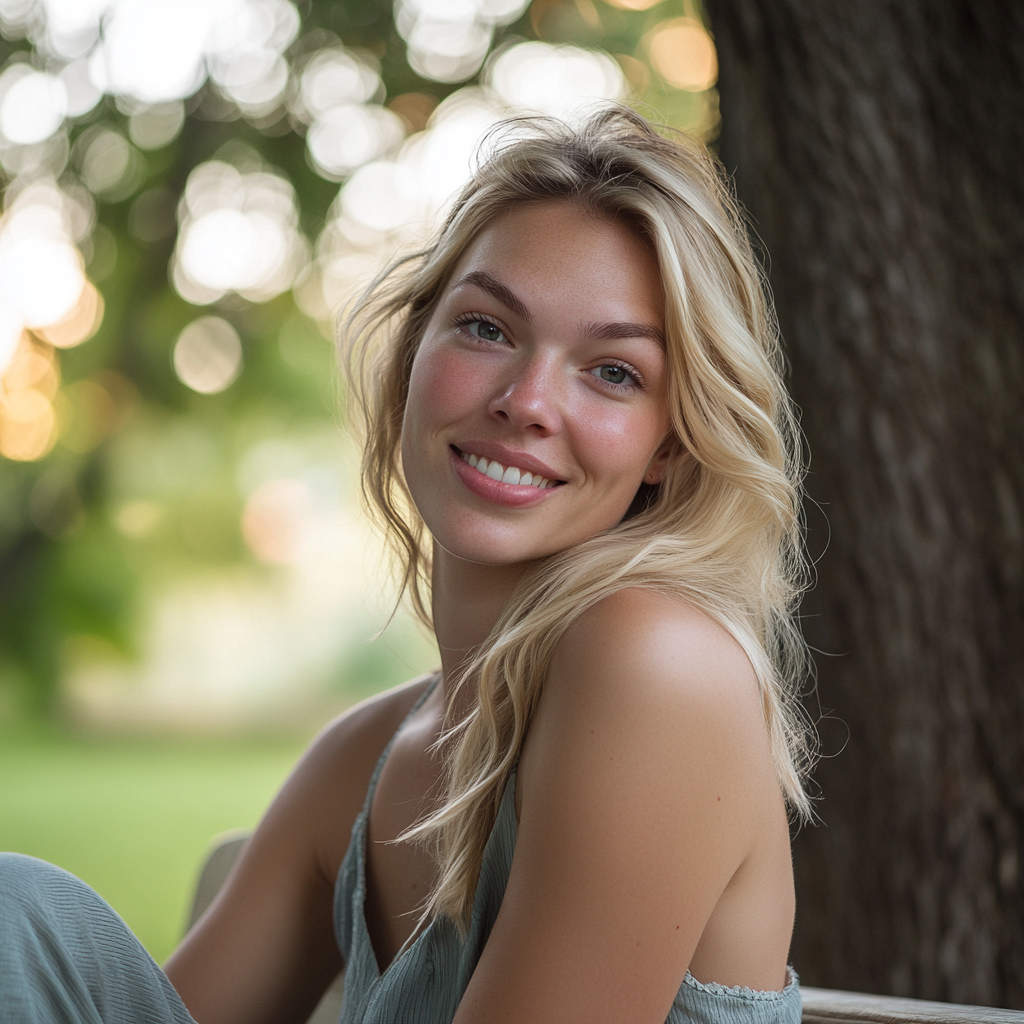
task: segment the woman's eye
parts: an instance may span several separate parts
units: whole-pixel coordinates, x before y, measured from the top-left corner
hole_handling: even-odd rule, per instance
[[[622,385],[627,384],[632,385],[636,383],[634,379],[626,369],[620,366],[608,364],[600,366],[596,370],[596,374],[603,380],[608,383],[615,385]]]
[[[504,335],[500,328],[489,322],[481,320],[476,320],[470,322],[465,325],[469,332],[482,340],[491,341],[500,341],[504,339]]]

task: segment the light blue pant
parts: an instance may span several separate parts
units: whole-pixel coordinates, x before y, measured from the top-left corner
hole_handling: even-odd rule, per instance
[[[31,857],[0,852],[0,1020],[5,1024],[195,1024],[166,976],[111,907],[87,885],[62,869]]]

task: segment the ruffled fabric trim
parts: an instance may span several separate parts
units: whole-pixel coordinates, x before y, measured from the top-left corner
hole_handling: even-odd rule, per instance
[[[774,1001],[784,999],[799,983],[798,975],[790,965],[787,969],[788,982],[784,990],[757,990],[742,986],[726,986],[713,982],[703,983],[694,978],[688,971],[684,977],[683,984],[710,995],[732,997],[752,1001]]]

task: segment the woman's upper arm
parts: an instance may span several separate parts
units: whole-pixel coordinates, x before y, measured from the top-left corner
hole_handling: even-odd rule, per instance
[[[330,725],[311,745],[271,805],[238,860],[218,897],[168,960],[165,970],[193,1017],[202,1024],[304,1022],[342,965],[333,930],[333,888],[336,873],[348,844],[348,836],[361,807],[373,765],[401,718],[408,700],[401,690]]]
[[[455,1024],[647,1022],[663,1022],[712,910],[752,845],[750,777],[763,773],[765,743],[753,670],[736,642],[700,613],[659,595],[630,591],[611,597],[581,617],[559,644],[520,766],[519,784],[522,806],[514,858],[500,913],[455,1019]]]

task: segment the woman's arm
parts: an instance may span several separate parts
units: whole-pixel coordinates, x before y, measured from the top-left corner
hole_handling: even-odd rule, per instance
[[[201,1024],[303,1024],[342,965],[333,930],[333,892],[335,879],[378,756],[421,691],[424,681],[419,679],[362,705],[327,727],[313,742],[273,802],[232,871],[221,893],[165,965],[165,970],[192,1015]]]
[[[782,989],[792,921],[792,895],[785,813],[772,764],[753,670],[738,644],[708,617],[673,599],[641,591],[626,591],[604,600],[575,623],[558,646],[519,769],[520,819],[516,850],[500,913],[457,1013],[454,1024],[602,1024],[662,1024],[713,914],[727,888],[742,886],[738,909],[747,912],[751,942],[739,950],[711,950],[705,959],[711,968],[736,975],[700,979]],[[770,861],[779,857],[780,827],[784,860],[772,893]]]

